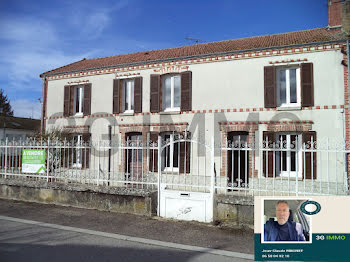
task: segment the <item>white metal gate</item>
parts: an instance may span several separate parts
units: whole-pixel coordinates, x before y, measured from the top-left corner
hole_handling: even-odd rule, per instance
[[[209,222],[213,221],[213,206],[214,184],[214,141],[212,137],[212,145],[208,145],[186,135],[182,135],[170,133],[158,137],[158,216],[183,220],[193,220],[203,222]]]

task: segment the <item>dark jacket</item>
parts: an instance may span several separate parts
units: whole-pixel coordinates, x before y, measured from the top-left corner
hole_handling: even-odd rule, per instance
[[[290,241],[306,241],[303,232],[301,224],[292,221],[288,221],[285,223],[287,223],[289,231]],[[264,227],[264,241],[276,241],[278,234],[278,222],[276,221],[267,221]]]

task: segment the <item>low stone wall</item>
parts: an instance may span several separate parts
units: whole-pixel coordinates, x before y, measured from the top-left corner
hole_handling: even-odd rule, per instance
[[[221,223],[223,226],[232,227],[236,227],[240,228],[243,227],[247,227],[253,229],[254,227],[254,197],[250,196],[221,195],[216,195],[214,201],[214,219],[217,223]]]
[[[148,216],[157,216],[157,191],[150,191],[134,188],[116,188],[104,186],[94,186],[78,184],[69,184],[49,183],[42,181],[35,181],[0,179],[0,198],[7,199],[33,202],[53,204],[115,212],[134,214]],[[230,227],[239,228],[244,227],[253,228],[254,224],[254,197],[245,197],[233,195],[216,195],[214,201],[214,223],[220,224],[226,227]]]
[[[41,181],[15,181],[0,179],[0,198],[25,201],[63,205],[84,208],[88,208],[114,212],[128,213],[133,214],[148,216],[156,215],[157,211],[157,192],[153,192],[134,188],[112,188],[101,186],[94,186],[48,183]]]

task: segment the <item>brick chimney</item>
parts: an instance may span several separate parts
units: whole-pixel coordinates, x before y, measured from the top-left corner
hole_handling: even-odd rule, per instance
[[[331,28],[337,27],[341,27],[342,23],[342,4],[343,0],[328,0],[328,27]]]

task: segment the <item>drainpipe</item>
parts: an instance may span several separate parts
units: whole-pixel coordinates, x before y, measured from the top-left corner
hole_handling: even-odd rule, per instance
[[[350,85],[350,70],[349,66],[350,58],[350,50],[349,39],[347,39],[347,57],[348,75],[348,107],[350,104],[350,91],[349,93]],[[349,191],[348,182],[349,177],[348,170],[348,158],[346,153],[345,156],[345,161],[346,167],[345,165],[346,171],[346,182],[345,186]],[[345,140],[345,146],[346,144],[346,128],[344,128]],[[345,125],[345,112],[344,114],[344,127]],[[350,123],[349,125],[349,131],[350,129]],[[350,110],[349,106],[348,109],[349,110]]]

